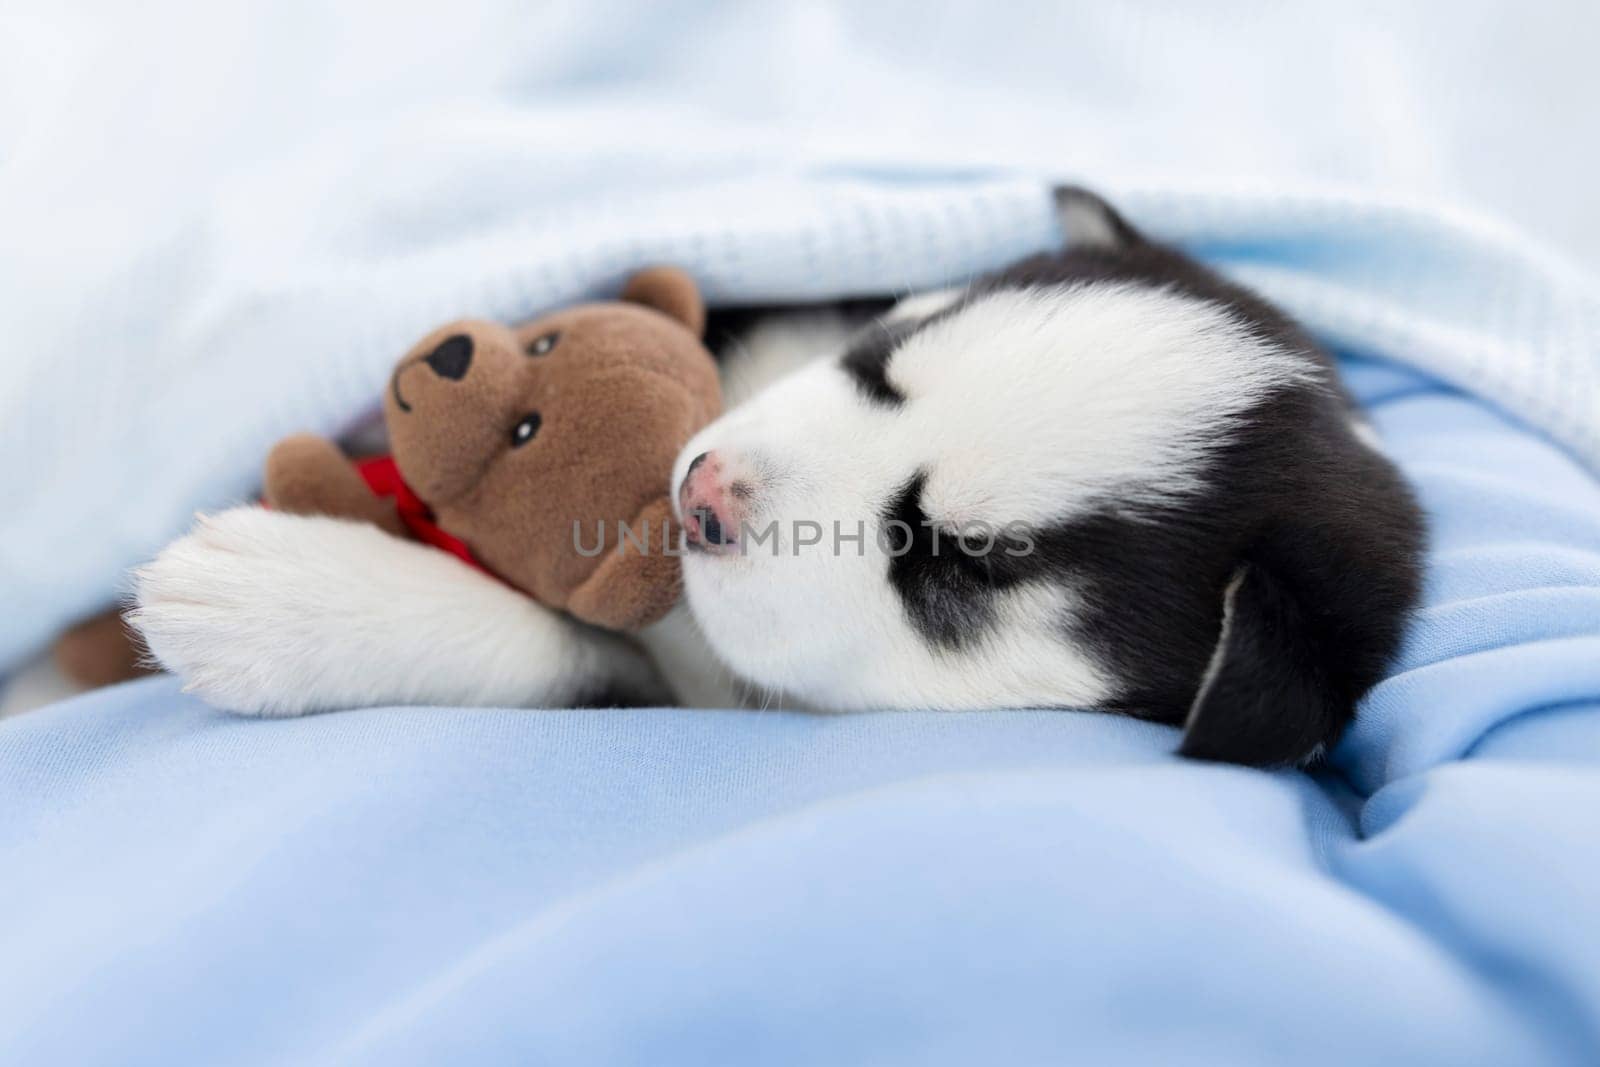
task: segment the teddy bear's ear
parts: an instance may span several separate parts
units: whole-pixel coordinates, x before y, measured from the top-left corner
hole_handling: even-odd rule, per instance
[[[664,266],[645,268],[631,276],[624,288],[621,299],[657,310],[680,322],[697,337],[701,336],[705,323],[705,308],[696,284],[690,276],[679,268]]]

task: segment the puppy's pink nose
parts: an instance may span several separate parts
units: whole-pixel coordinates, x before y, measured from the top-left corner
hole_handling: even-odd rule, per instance
[[[742,516],[735,496],[723,482],[724,464],[715,452],[705,452],[696,457],[691,463],[679,490],[679,504],[686,532],[691,543],[715,549],[734,546]]]

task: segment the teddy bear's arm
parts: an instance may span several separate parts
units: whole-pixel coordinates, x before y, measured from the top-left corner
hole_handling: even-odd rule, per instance
[[[126,624],[121,609],[113,608],[75,624],[59,636],[52,649],[56,665],[67,678],[82,686],[96,688],[139,677],[155,670],[147,662],[145,645]]]
[[[332,441],[310,434],[300,434],[284,439],[273,448],[266,462],[263,495],[269,507],[286,513],[320,515],[371,522],[395,536],[409,537],[392,500],[375,495],[352,464]]]
[[[633,631],[659,620],[669,612],[681,594],[682,580],[679,556],[662,551],[664,542],[676,548],[680,528],[675,521],[669,499],[664,497],[645,506],[633,520],[632,528],[645,534],[650,544],[643,554],[630,545],[623,551],[609,552],[592,575],[571,594],[565,606],[572,616],[610,630]]]

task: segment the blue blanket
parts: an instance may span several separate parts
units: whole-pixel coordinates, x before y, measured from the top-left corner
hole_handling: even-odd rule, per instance
[[[1600,486],[1567,453],[1480,402],[1392,365],[1347,358],[1345,372],[1427,505],[1433,524],[1427,602],[1397,671],[1366,702],[1357,725],[1322,771],[1269,773],[1175,761],[1170,729],[1085,712],[809,715],[772,712],[373,709],[288,721],[245,721],[207,710],[162,678],[94,695],[0,725],[0,1062],[13,1063],[688,1063],[1582,1063],[1600,1055]]]

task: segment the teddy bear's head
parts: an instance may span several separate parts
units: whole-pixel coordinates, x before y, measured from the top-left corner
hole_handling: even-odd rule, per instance
[[[385,416],[394,458],[405,483],[432,509],[439,525],[465,542],[486,566],[541,601],[611,628],[629,629],[657,618],[678,597],[676,558],[663,554],[664,543],[676,548],[668,484],[675,457],[692,436],[718,414],[721,405],[716,363],[700,341],[705,309],[692,279],[674,268],[642,270],[630,279],[620,301],[576,306],[514,328],[481,321],[459,321],[432,332],[397,364],[386,391]],[[626,529],[650,539],[646,553],[618,543]]]

